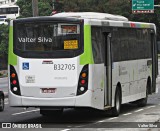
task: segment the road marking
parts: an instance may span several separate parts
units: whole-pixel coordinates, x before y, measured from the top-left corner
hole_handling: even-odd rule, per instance
[[[147,109],[152,108],[157,106],[150,106],[145,108]]]
[[[141,109],[134,111],[135,112],[139,112],[144,110],[145,109]]]
[[[12,114],[12,115],[16,115],[28,113],[33,112],[39,111],[41,109],[36,109],[38,110],[33,110],[22,112]]]
[[[107,120],[111,120],[119,118],[117,117],[112,117],[114,118],[110,118]]]
[[[3,104],[5,104],[5,105],[10,103],[7,102]]]
[[[127,113],[122,115],[124,115],[125,116],[133,114],[131,113]]]
[[[101,121],[97,121],[101,123],[105,121],[102,120]]]
[[[87,125],[81,125],[79,126],[75,126],[75,128],[81,128]],[[93,124],[95,124],[94,122]]]
[[[65,130],[60,130],[63,131],[68,131],[72,129],[63,129]]]

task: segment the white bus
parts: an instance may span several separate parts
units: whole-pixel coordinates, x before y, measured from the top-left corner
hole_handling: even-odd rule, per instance
[[[35,107],[40,108],[40,113],[43,115],[47,115],[51,113],[56,114],[62,113],[64,108],[69,108],[88,107],[103,110],[112,109],[112,116],[119,116],[121,104],[130,102],[134,102],[141,106],[146,106],[148,94],[156,93],[156,80],[158,72],[157,61],[156,32],[156,28],[154,24],[148,23],[132,22],[122,16],[101,13],[87,12],[83,12],[81,13],[60,13],[53,16],[44,17],[26,18],[14,20],[10,22],[9,55],[9,61],[9,97],[10,105],[14,107]]]
[[[8,19],[17,19],[15,18],[19,17],[19,6],[15,5],[11,4],[13,5],[7,4],[5,5],[1,5],[0,8],[0,19],[4,18],[3,19],[5,18]]]
[[[1,25],[5,24],[3,25],[8,25],[8,19],[4,18],[0,18],[0,25],[3,24]]]

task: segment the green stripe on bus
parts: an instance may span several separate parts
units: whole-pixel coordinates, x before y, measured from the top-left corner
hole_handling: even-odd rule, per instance
[[[13,52],[13,26],[10,26],[9,33],[9,46],[8,59],[8,64],[15,65],[17,65],[17,57]]]
[[[84,28],[84,52],[80,57],[80,65],[90,64],[94,64],[92,52],[91,37],[91,26],[89,25],[85,25]]]

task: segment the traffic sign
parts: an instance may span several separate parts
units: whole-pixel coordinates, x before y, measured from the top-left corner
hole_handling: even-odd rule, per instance
[[[154,0],[132,0],[132,13],[154,13]]]

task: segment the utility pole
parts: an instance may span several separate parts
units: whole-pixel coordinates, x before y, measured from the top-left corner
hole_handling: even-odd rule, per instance
[[[53,8],[52,6],[54,12],[55,8],[55,0],[52,0]]]
[[[58,0],[52,0],[52,11],[51,15],[53,15],[57,13],[57,11],[55,7],[55,5],[57,1]]]
[[[39,16],[38,15],[38,0],[32,0],[32,7],[33,17]]]

